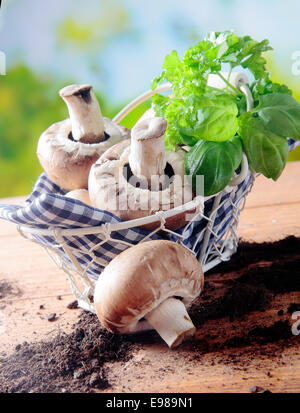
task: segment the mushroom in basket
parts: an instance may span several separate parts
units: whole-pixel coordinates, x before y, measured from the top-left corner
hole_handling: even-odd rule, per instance
[[[193,254],[183,246],[172,241],[156,240],[142,243],[129,248],[114,258],[106,267],[99,277],[95,286],[94,301],[97,315],[102,325],[111,332],[127,334],[153,329],[157,331],[170,348],[177,346],[185,339],[192,336],[195,332],[195,328],[186,310],[201,292],[204,282],[204,276],[200,264]]]
[[[86,189],[77,189],[70,191],[65,194],[66,197],[69,197],[73,199],[78,200],[90,206],[92,206],[90,199],[88,190]]]
[[[61,188],[68,191],[87,188],[88,184],[88,177],[91,165],[110,147],[123,139],[130,138],[130,131],[126,128],[119,125],[107,118],[103,117],[97,100],[95,96],[91,85],[70,85],[60,90],[60,95],[67,104],[70,117],[67,119],[56,123],[51,126],[40,136],[37,149],[37,155],[42,166],[51,180]]]
[[[162,118],[150,117],[136,123],[131,133],[131,140],[122,141],[105,152],[91,168],[88,187],[91,203],[98,208],[110,211],[125,221],[145,217],[160,211],[165,211],[182,205],[192,200],[194,194],[191,186],[185,176],[184,169],[184,152],[180,150],[176,152],[165,150],[164,134],[167,126],[166,120]],[[165,226],[171,230],[175,230],[183,226],[190,217],[186,215],[196,211],[183,211],[167,218]],[[142,226],[150,230],[159,227],[159,221],[147,225]]]

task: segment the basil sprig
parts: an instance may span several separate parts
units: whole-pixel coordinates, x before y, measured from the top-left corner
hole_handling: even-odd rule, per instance
[[[251,166],[256,172],[261,173],[268,178],[271,178],[276,181],[281,174],[287,161],[288,153],[288,148],[289,150],[287,139],[274,133],[267,129],[263,121],[257,117],[252,117],[252,113],[248,113],[240,117],[240,133],[242,137],[243,145],[248,161]]]
[[[186,51],[181,61],[175,51],[166,56],[163,66],[163,72],[152,81],[153,90],[164,80],[172,83],[173,97],[155,94],[152,99],[152,105],[157,116],[165,117],[168,122],[168,126],[165,135],[167,149],[173,149],[178,145],[188,145],[192,147],[186,156],[185,168],[186,174],[193,177],[192,183],[196,191],[196,176],[204,174],[204,195],[211,195],[220,191],[227,185],[238,166],[236,160],[242,161],[233,148],[236,142],[240,142],[251,166],[255,171],[275,180],[279,177],[287,161],[288,148],[287,137],[300,140],[300,104],[292,97],[289,87],[271,82],[270,73],[266,68],[263,53],[272,49],[267,39],[260,42],[254,40],[249,36],[240,37],[231,31],[209,33],[204,39]],[[252,74],[253,80],[250,87],[254,100],[254,109],[246,114],[246,101],[242,93],[228,82],[233,69],[242,67]],[[222,91],[208,86],[208,77],[211,73],[220,77],[226,86]],[[228,79],[223,77],[222,72],[229,69]]]
[[[240,164],[242,159],[242,144],[241,140],[237,135],[233,138],[224,142],[218,142],[201,140],[197,142],[189,152],[185,155],[185,169],[189,172],[188,177],[191,181],[194,190],[197,195],[203,195],[200,191],[202,190],[201,181],[196,179],[199,176],[204,175],[204,192],[206,196],[212,195],[222,190],[230,181],[234,172]]]

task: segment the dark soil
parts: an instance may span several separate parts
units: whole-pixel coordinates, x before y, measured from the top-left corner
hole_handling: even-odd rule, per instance
[[[210,319],[222,318],[228,316],[231,321],[253,311],[262,309],[272,298],[272,293],[262,286],[253,285],[246,283],[241,283],[239,280],[232,283],[228,289],[224,296],[207,300],[203,302],[201,296],[194,303],[189,312],[191,318],[196,327],[200,327],[206,321]],[[209,284],[206,288],[210,288]]]
[[[291,313],[300,309],[300,302],[291,301],[274,311],[275,317],[265,325],[262,316],[259,324],[250,325],[235,332],[233,322],[245,320],[254,310],[262,313],[272,304],[272,300],[277,296],[284,293],[300,291],[299,279],[300,271],[300,238],[290,237],[275,243],[254,244],[241,242],[237,253],[232,259],[206,274],[205,289],[195,302],[189,312],[194,323],[200,330],[203,324],[211,320],[220,320],[220,329],[225,322],[234,333],[216,339],[207,335],[202,346],[197,342],[186,343],[178,351],[189,352],[193,360],[197,360],[201,352],[218,351],[223,364],[236,363],[238,369],[241,365],[237,353],[243,354],[243,347],[248,346],[247,354],[250,360],[265,352],[271,357],[275,357],[278,350],[295,343],[295,338],[292,334],[289,319]],[[126,362],[131,358],[133,350],[137,350],[143,346],[161,342],[160,336],[153,332],[128,336],[111,334],[100,326],[96,316],[90,313],[82,312],[78,321],[70,334],[60,334],[52,341],[36,343],[25,343],[17,346],[13,354],[0,360],[0,392],[91,392],[109,387],[107,362]],[[234,349],[235,355],[230,351],[223,357],[225,349]],[[69,309],[76,307],[76,303],[70,303]],[[264,345],[270,346],[268,351]]]
[[[290,315],[291,314],[297,311],[300,311],[300,303],[291,303],[288,308],[287,311]]]
[[[194,303],[189,313],[195,325],[199,326],[209,319],[220,318],[228,316],[231,321],[253,311],[263,310],[276,294],[300,291],[300,238],[291,236],[280,241],[272,243],[255,243],[241,242],[237,252],[229,262],[223,263],[206,274],[205,286],[202,293]],[[211,280],[215,274],[232,275],[232,279],[228,277],[224,283],[224,294],[218,297],[215,290],[220,286]],[[294,312],[298,308],[297,303],[293,303]]]
[[[299,258],[293,258],[285,259],[280,262],[277,261],[268,266],[263,266],[261,267],[257,266],[250,269],[240,278],[240,282],[262,285],[270,291],[277,293],[282,293],[296,291],[300,291],[300,248],[299,250]]]
[[[9,357],[0,359],[0,392],[43,392],[47,393],[56,392],[91,392],[91,388],[103,389],[109,386],[106,376],[105,362],[117,360],[129,360],[131,343],[120,335],[113,335],[100,327],[96,317],[92,313],[82,312],[79,322],[75,325],[72,333],[59,335],[52,341],[36,343],[29,343],[25,342],[21,345],[16,346],[15,352]]]
[[[277,342],[283,340],[293,339],[294,337],[291,330],[290,323],[287,321],[277,321],[270,326],[266,327],[256,327],[252,329],[242,336],[237,336],[227,340],[221,343],[217,343],[215,347],[221,349],[219,348],[238,347],[247,346],[255,344],[261,344],[272,343]]]
[[[223,273],[238,271],[242,268],[248,267],[248,266],[262,261],[265,262],[273,262],[275,258],[277,261],[288,260],[296,256],[298,263],[298,271],[299,269],[300,247],[300,238],[293,236],[289,236],[284,239],[274,242],[253,243],[242,241],[239,244],[237,253],[227,262],[207,273],[208,274],[217,271],[221,268]]]
[[[11,296],[21,295],[21,290],[14,284],[12,284],[8,282],[5,280],[0,280],[0,300],[8,297]]]

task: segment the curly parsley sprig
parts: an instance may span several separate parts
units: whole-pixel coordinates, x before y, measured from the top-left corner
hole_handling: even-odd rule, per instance
[[[165,117],[169,124],[165,135],[167,149],[173,149],[178,145],[188,145],[193,147],[186,155],[186,174],[210,176],[205,187],[205,195],[210,195],[223,189],[232,173],[232,169],[241,159],[241,151],[237,152],[231,162],[227,162],[231,169],[227,170],[226,163],[219,162],[223,155],[228,160],[232,146],[226,144],[234,138],[235,145],[239,140],[252,168],[269,178],[278,179],[287,161],[288,150],[287,137],[300,140],[300,105],[291,95],[288,86],[272,83],[263,53],[272,50],[268,40],[256,41],[249,36],[239,37],[232,31],[212,32],[194,46],[187,49],[181,61],[175,50],[165,57],[162,73],[152,81],[152,90],[165,81],[171,82],[173,95],[169,96],[154,94],[152,104],[157,116]],[[242,93],[228,81],[234,69],[244,69],[248,71],[252,80],[250,87],[254,100],[254,109],[246,114],[246,101]],[[208,77],[212,74],[219,76],[227,87],[221,90],[208,86]],[[228,72],[227,78],[222,74]]]

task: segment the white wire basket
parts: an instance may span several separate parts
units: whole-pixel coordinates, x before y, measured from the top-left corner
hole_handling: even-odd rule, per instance
[[[17,229],[23,237],[42,246],[56,266],[67,274],[72,292],[80,307],[91,312],[95,312],[93,301],[94,286],[96,280],[109,261],[104,262],[103,256],[107,257],[107,248],[101,258],[101,247],[107,244],[119,251],[120,243],[124,247],[119,252],[136,244],[154,239],[168,239],[181,244],[193,252],[201,264],[204,273],[224,261],[228,261],[237,249],[239,239],[237,233],[237,229],[240,212],[244,207],[247,195],[251,190],[254,180],[254,176],[250,171],[246,179],[242,180],[241,184],[237,184],[226,190],[221,191],[217,196],[205,199],[205,204],[210,206],[207,214],[203,212],[196,212],[193,217],[184,227],[177,231],[171,231],[165,227],[166,219],[179,213],[183,210],[190,211],[199,205],[197,200],[185,204],[183,208],[179,208],[167,211],[162,211],[152,216],[124,222],[114,223],[105,223],[92,227],[63,229],[54,225],[44,229],[26,225],[18,225]],[[119,233],[125,230],[136,229],[147,224],[159,221],[159,225],[156,229],[143,236],[141,240],[127,241],[118,237]],[[74,243],[74,237],[77,238],[95,235],[97,240],[88,250],[79,248]],[[118,253],[112,252],[109,257],[110,261]],[[90,260],[85,260],[88,255]],[[189,236],[192,231],[193,237]],[[195,237],[195,226],[197,231]]]
[[[0,206],[0,217],[17,223],[18,230],[23,237],[42,246],[56,265],[67,274],[72,292],[80,307],[94,313],[93,297],[95,282],[107,264],[122,251],[134,245],[154,239],[167,239],[181,244],[195,254],[205,272],[224,261],[228,261],[238,248],[238,240],[237,229],[240,212],[244,207],[247,195],[251,190],[256,173],[248,168],[247,158],[244,154],[241,166],[224,190],[213,196],[205,197],[203,211],[203,198],[196,198],[180,207],[166,211],[162,211],[150,216],[124,222],[109,212],[90,207],[78,201],[65,197],[63,192],[43,174],[36,184],[24,207],[18,209],[14,206]],[[197,210],[183,228],[172,232],[164,224],[168,218],[193,209]],[[169,89],[171,85],[167,84],[155,90],[144,93],[128,105],[113,119],[118,123],[133,109],[148,98],[154,93]],[[253,100],[247,84],[241,83],[239,88],[246,96],[248,111],[253,107]],[[144,230],[143,225],[158,222],[157,228],[151,232]]]

